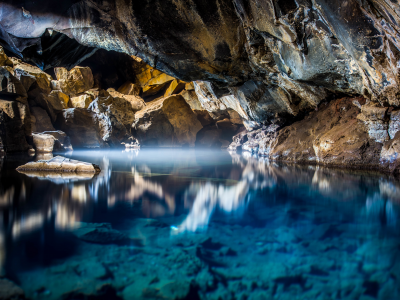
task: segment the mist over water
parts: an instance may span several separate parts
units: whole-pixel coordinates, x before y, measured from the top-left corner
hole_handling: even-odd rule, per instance
[[[96,177],[53,176],[39,177],[20,174],[14,168],[32,159],[24,156],[9,156],[1,162],[0,197],[0,274],[18,283],[32,299],[80,299],[89,295],[99,297],[105,293],[109,299],[335,299],[398,299],[400,295],[400,242],[399,225],[400,183],[397,178],[383,174],[361,171],[349,171],[312,166],[295,166],[275,163],[249,155],[210,150],[178,149],[140,149],[142,150],[76,151],[65,155],[74,159],[98,164],[103,171]]]

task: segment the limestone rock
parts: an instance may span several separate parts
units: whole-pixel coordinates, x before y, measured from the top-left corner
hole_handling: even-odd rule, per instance
[[[127,95],[139,96],[141,89],[142,88],[138,85],[130,82],[127,82],[121,86],[118,90],[118,92],[122,94]]]
[[[69,108],[71,109],[66,109],[59,115],[55,124],[56,128],[66,133],[70,138],[73,148],[101,148],[107,146],[103,141],[100,135],[99,122],[97,117],[95,113],[87,109],[77,108]]]
[[[53,130],[55,130],[52,124],[51,120],[49,116],[45,110],[39,107],[31,107],[30,109],[31,113],[32,125],[32,132],[55,131]]]
[[[73,160],[61,156],[57,156],[49,160],[41,160],[34,162],[30,162],[17,168],[17,171],[23,172],[26,171],[41,171],[62,173],[64,172],[87,173],[92,173],[96,174],[100,172],[100,168],[96,165],[89,163]]]
[[[23,290],[21,288],[11,281],[7,279],[0,279],[0,300],[21,300],[25,299],[25,295]]]
[[[90,104],[94,99],[95,98],[91,95],[87,93],[83,93],[85,94],[78,95],[70,98],[70,102],[72,107],[75,108],[88,108]]]
[[[81,67],[77,66],[69,71],[64,68],[55,68],[55,72],[57,79],[59,82],[60,89],[66,94],[70,96],[74,96],[84,92],[92,88],[94,84],[93,75],[91,69],[87,67]]]
[[[136,132],[136,136],[142,144],[149,145],[149,144],[163,146],[180,146],[185,145],[194,146],[197,133],[202,127],[202,126],[191,109],[182,96],[178,95],[174,95],[169,97],[146,103],[148,105],[143,109],[135,114],[134,128]]]

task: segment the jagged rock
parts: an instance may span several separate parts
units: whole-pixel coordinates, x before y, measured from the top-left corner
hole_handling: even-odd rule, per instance
[[[202,126],[191,109],[182,96],[178,95],[174,95],[169,97],[147,103],[145,108],[135,114],[135,121],[133,126],[136,132],[136,136],[142,144],[147,145],[149,144],[163,146],[180,146],[185,145],[194,146],[197,132],[202,128]]]
[[[190,106],[192,109],[193,110],[204,110],[199,100],[198,99],[196,92],[193,90],[184,90],[180,93],[181,97],[182,95],[186,101]]]
[[[94,99],[93,95],[86,93],[79,95],[70,98],[70,100],[71,106],[74,108],[88,108],[91,103]]]
[[[97,174],[101,172],[100,167],[94,164],[69,159],[61,156],[57,156],[49,160],[41,160],[34,162],[30,162],[17,168],[17,171],[21,172],[38,171],[54,172],[61,173],[65,172],[86,173],[92,173]]]
[[[25,89],[20,81],[14,76],[14,72],[12,68],[8,66],[0,66],[0,91],[2,94],[16,96],[18,96],[13,99],[27,105],[27,96],[28,96]]]
[[[3,47],[0,46],[0,66],[11,66],[12,68],[13,64],[12,62],[5,53]]]
[[[60,131],[47,131],[40,133],[32,133],[33,138],[33,142],[36,153],[50,153],[54,151],[73,150],[69,138],[64,132]]]
[[[345,98],[333,101],[328,105],[324,105],[304,119],[280,130],[278,136],[270,153],[270,157],[287,161],[308,163],[315,162],[322,164],[340,165],[344,165],[356,167],[379,167],[379,156],[382,145],[369,136],[368,132],[369,130],[358,118],[360,111],[359,107],[353,103],[353,99],[349,98]],[[372,118],[372,114],[368,115]]]
[[[93,75],[91,69],[87,67],[81,67],[77,66],[69,71],[64,68],[55,68],[55,73],[57,78],[60,89],[66,94],[70,96],[74,96],[84,92],[92,88],[94,84]]]
[[[55,126],[58,129],[66,133],[70,138],[73,148],[97,148],[108,147],[103,141],[100,134],[99,123],[98,119],[95,113],[87,109],[77,108],[69,108],[71,109],[66,109],[60,114],[58,116]]]
[[[27,91],[31,90],[29,94],[33,96],[37,94],[42,92],[47,94],[50,93],[51,89],[50,83],[52,79],[52,77],[43,71],[39,68],[23,62],[17,59],[14,59],[14,68],[15,76],[20,79],[24,86]]]
[[[389,125],[387,121],[388,118],[387,113],[388,108],[382,107],[378,107],[380,106],[372,104],[368,104],[361,107],[361,113],[356,117],[360,120],[367,126],[370,138],[378,142],[383,143],[389,139],[388,128],[389,130]]]
[[[174,79],[170,84],[166,91],[165,90],[164,97],[167,97],[172,95],[177,94],[178,94],[185,88],[186,84],[186,83],[176,79]]]
[[[118,92],[122,94],[127,95],[139,96],[141,89],[142,88],[138,85],[130,82],[127,82],[121,86],[118,90]]]
[[[31,123],[28,106],[16,101],[12,101],[0,100],[0,111],[3,112],[4,129],[5,133],[4,144],[7,152],[25,151],[31,148],[30,147],[27,142],[25,136],[29,135],[31,130]]]
[[[248,138],[248,132],[245,130],[238,133],[232,138],[233,142],[229,145],[228,150],[231,151],[238,151],[242,150],[242,147],[245,142],[247,142]]]
[[[25,294],[23,290],[21,288],[11,281],[7,279],[0,279],[0,300],[21,300],[25,299]]]
[[[31,127],[33,132],[53,131],[55,130],[51,122],[51,120],[49,116],[45,110],[39,107],[32,107],[30,108],[31,114],[31,119],[32,123]]]
[[[389,128],[388,132],[390,139],[394,139],[395,136],[398,131],[400,131],[400,110],[393,110],[395,111],[391,111],[390,116]]]
[[[113,98],[107,91],[101,90],[98,97],[95,101],[93,101],[89,107],[90,110],[96,113],[99,121],[100,131],[100,135],[104,141],[113,146],[119,146],[123,142],[128,140],[131,135],[130,133],[131,127],[135,117],[131,102],[129,102],[123,98]]]
[[[146,105],[143,99],[138,96],[134,95],[125,95],[122,93],[118,92],[111,88],[106,91],[116,100],[114,100],[122,103],[126,103],[124,102],[127,101],[130,103],[131,103],[133,111],[135,112],[140,110],[144,108]]]
[[[384,143],[380,155],[380,160],[381,166],[384,170],[388,170],[391,172],[398,171],[398,167],[400,166],[400,132],[396,133],[393,139]]]

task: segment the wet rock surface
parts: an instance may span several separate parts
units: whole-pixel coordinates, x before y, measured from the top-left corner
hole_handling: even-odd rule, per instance
[[[21,288],[11,281],[6,279],[0,279],[0,299],[3,300],[21,300],[25,299],[25,295],[23,290]]]
[[[88,163],[69,159],[61,156],[57,156],[49,160],[41,160],[34,162],[30,162],[17,168],[17,171],[24,172],[36,171],[45,172],[52,172],[61,173],[65,172],[86,173],[92,173],[96,174],[100,172],[100,168],[96,165]]]

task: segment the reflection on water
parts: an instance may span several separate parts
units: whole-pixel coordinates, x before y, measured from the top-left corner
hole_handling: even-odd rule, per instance
[[[270,299],[293,299],[294,294],[299,299],[357,299],[361,296],[384,299],[396,299],[399,294],[400,258],[399,224],[400,184],[397,178],[386,175],[360,171],[334,170],[316,166],[294,166],[274,163],[245,153],[239,154],[220,151],[131,149],[123,151],[75,151],[67,155],[75,159],[99,164],[102,172],[94,178],[55,177],[38,174],[23,175],[13,170],[30,158],[11,156],[1,161],[0,196],[0,273],[18,281],[30,297],[49,299],[65,298],[68,292],[78,290],[84,293],[96,293],[100,285],[110,283],[118,295],[127,299],[175,299],[180,295],[166,296],[165,285],[176,281],[178,266],[176,255],[182,258],[189,291],[180,286],[174,288],[204,299],[224,299],[232,293],[253,299]],[[129,262],[134,265],[137,246],[108,246],[78,242],[69,235],[79,222],[96,223],[108,223],[122,234],[143,239],[147,250],[141,254],[173,249],[159,255],[157,263],[169,269],[167,279],[160,274],[153,278],[149,275],[151,267],[143,261],[131,268],[142,269],[140,275],[111,268],[119,264],[118,259],[109,257],[116,251],[127,251]],[[98,273],[88,277],[85,288],[78,284],[85,277],[72,266],[84,258],[83,253],[90,253],[100,265]],[[220,268],[230,270],[235,276],[221,275]],[[139,224],[143,217],[160,222]],[[61,273],[51,273],[55,265],[61,266]],[[69,282],[62,286],[54,283],[61,278]],[[51,294],[37,292],[46,285]],[[332,293],[326,291],[329,284],[333,286]],[[354,279],[341,277],[346,272]],[[103,278],[102,271],[113,276]],[[267,275],[263,275],[268,268],[274,268]],[[105,237],[89,237],[96,241]],[[154,274],[163,270],[159,265]],[[208,237],[221,242],[209,242]],[[257,283],[250,282],[253,274]],[[249,287],[238,287],[239,282]]]

